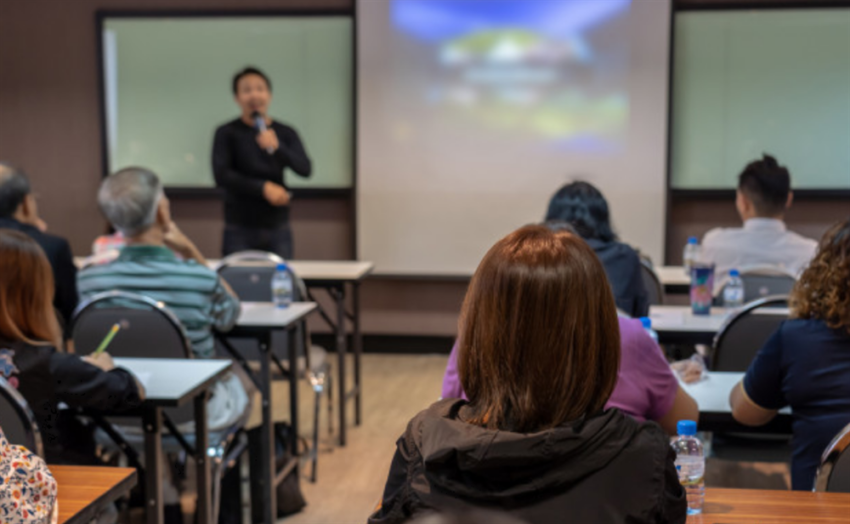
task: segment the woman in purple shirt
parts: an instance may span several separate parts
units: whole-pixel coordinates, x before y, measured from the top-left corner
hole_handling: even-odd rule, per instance
[[[696,402],[682,389],[659,347],[645,331],[640,321],[621,317],[619,323],[621,338],[621,362],[616,386],[605,408],[617,408],[640,421],[651,420],[660,424],[665,431],[672,435],[676,433],[676,425],[679,420],[698,420],[698,408]],[[442,398],[466,398],[458,375],[457,362],[458,346],[456,342],[451,353],[443,380]]]

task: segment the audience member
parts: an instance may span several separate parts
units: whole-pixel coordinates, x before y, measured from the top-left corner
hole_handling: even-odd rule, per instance
[[[57,483],[43,459],[23,446],[10,444],[0,428],[0,512],[3,524],[56,524],[58,520]]]
[[[765,154],[762,159],[754,161],[747,165],[739,177],[736,201],[737,210],[744,223],[742,228],[718,228],[707,232],[702,243],[702,259],[715,264],[716,282],[721,282],[732,269],[742,270],[754,267],[774,266],[796,276],[802,271],[814,255],[818,243],[787,230],[783,220],[785,212],[791,205],[793,199],[790,174],[787,168],[778,164],[775,158]]]
[[[0,230],[0,372],[27,400],[41,431],[47,460],[54,464],[96,464],[95,447],[91,429],[79,421],[74,410],[60,409],[60,405],[116,412],[137,407],[141,402],[143,389],[129,372],[115,367],[108,353],[102,353],[96,356],[82,357],[62,352],[62,335],[52,306],[53,278],[50,266],[42,250],[31,237],[16,231]]]
[[[82,297],[89,298],[99,293],[114,290],[128,291],[150,297],[164,304],[181,322],[191,343],[195,356],[199,358],[215,357],[213,330],[227,331],[236,323],[240,310],[239,300],[226,283],[213,271],[208,268],[206,260],[194,244],[185,236],[171,219],[169,203],[158,177],[147,169],[134,167],[124,169],[105,178],[98,193],[98,202],[103,213],[115,229],[123,235],[126,244],[115,261],[88,267],[79,273],[79,286]],[[250,404],[245,386],[236,374],[231,374],[214,385],[208,406],[208,427],[213,431],[228,428],[242,418]],[[164,495],[167,524],[182,522],[178,495],[174,482],[169,480]],[[241,508],[232,499],[239,494],[226,491],[219,521],[234,522],[240,520]],[[229,473],[238,477],[238,467]]]
[[[0,163],[0,228],[20,231],[31,237],[41,246],[51,265],[55,283],[54,306],[61,315],[65,323],[69,322],[78,302],[76,271],[70,246],[66,240],[46,232],[47,226],[39,216],[36,199],[32,193],[29,179],[24,172],[8,164]]]
[[[475,508],[500,509],[529,522],[553,522],[568,514],[572,521],[600,524],[630,522],[685,523],[687,503],[674,466],[674,454],[662,429],[655,423],[640,423],[616,409],[602,410],[616,385],[620,356],[620,341],[615,303],[601,263],[587,244],[568,232],[554,232],[542,226],[527,226],[498,241],[486,254],[471,281],[461,314],[458,358],[460,378],[470,400],[444,399],[414,417],[398,442],[380,508],[369,518],[371,523],[396,523],[432,510]]]
[[[626,314],[635,317],[647,316],[649,307],[648,294],[643,283],[639,256],[636,251],[627,245],[618,241],[610,223],[610,215],[607,201],[597,188],[586,182],[573,182],[559,189],[550,200],[545,221],[560,221],[569,223],[590,246],[602,262],[615,297],[617,307]]]
[[[732,391],[730,400],[735,418],[743,424],[754,426],[766,424],[786,405],[792,408],[793,426],[792,487],[796,490],[812,490],[815,474],[822,453],[830,441],[850,420],[850,219],[832,227],[821,240],[818,252],[808,267],[802,274],[791,295],[792,319],[784,322],[755,357],[742,381]]]

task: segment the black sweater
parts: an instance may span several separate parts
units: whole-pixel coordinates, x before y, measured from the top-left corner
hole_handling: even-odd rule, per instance
[[[131,374],[123,369],[117,369],[107,372],[85,362],[78,356],[59,352],[51,346],[33,346],[20,341],[12,342],[0,338],[0,373],[15,386],[27,402],[33,413],[42,436],[47,463],[88,464],[95,463],[93,429],[82,424],[76,416],[76,409],[59,409],[59,404],[63,403],[72,408],[83,408],[112,414],[138,407],[141,403],[136,383]]]
[[[309,177],[312,169],[311,162],[296,131],[292,127],[273,121],[270,127],[277,135],[280,146],[274,153],[270,154],[259,147],[256,141],[257,131],[239,118],[219,127],[215,133],[212,162],[216,185],[225,190],[225,221],[227,225],[258,228],[276,228],[288,222],[288,208],[276,207],[268,203],[263,196],[263,187],[267,180],[286,187],[283,173],[287,167],[303,177]]]
[[[674,466],[675,455],[663,430],[653,422],[641,424],[616,409],[606,411],[585,421],[531,433],[490,430],[464,422],[468,417],[468,404],[463,400],[445,399],[414,417],[403,436],[398,440],[380,508],[369,519],[369,524],[401,524],[413,517],[433,511],[484,509],[505,511],[530,524],[685,524],[687,503]]]

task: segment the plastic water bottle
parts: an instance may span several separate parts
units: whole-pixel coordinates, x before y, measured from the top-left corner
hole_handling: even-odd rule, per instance
[[[723,297],[724,307],[729,308],[740,308],[744,303],[745,293],[743,281],[740,276],[740,272],[736,269],[732,269],[730,272],[730,277],[723,290]]]
[[[646,333],[658,344],[659,341],[657,332],[652,329],[652,323],[650,317],[641,317],[640,320]]]
[[[672,440],[671,445],[676,453],[675,465],[677,470],[680,482],[686,492],[688,507],[687,513],[691,515],[701,513],[703,509],[705,488],[704,484],[705,458],[703,446],[700,440],[696,437],[697,425],[695,421],[683,420],[677,423],[678,437]]]
[[[293,293],[293,285],[292,278],[285,263],[280,263],[277,267],[271,281],[272,300],[277,308],[287,308],[292,303]]]
[[[683,253],[683,264],[688,275],[690,275],[692,266],[700,261],[701,255],[701,249],[697,237],[693,236],[688,238],[688,240]]]

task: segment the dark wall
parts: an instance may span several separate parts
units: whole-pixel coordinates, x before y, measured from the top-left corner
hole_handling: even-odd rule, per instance
[[[44,217],[53,232],[68,237],[76,254],[88,254],[92,239],[106,227],[96,208],[95,196],[102,172],[99,115],[95,20],[96,9],[344,9],[352,7],[352,0],[0,0],[0,157],[24,167],[32,178]],[[371,333],[451,335],[455,332],[456,317],[466,286],[463,282],[400,280],[376,280],[365,283],[363,293],[364,332]],[[354,252],[351,202],[344,198],[298,199],[293,204],[292,215],[296,252],[301,259],[350,259]],[[731,202],[697,200],[674,203],[670,211],[669,259],[677,263],[683,239],[692,234],[701,234],[711,226],[737,223]],[[203,251],[211,256],[219,254],[222,223],[221,203],[214,199],[174,199],[172,209],[176,220]],[[831,221],[848,212],[845,202],[834,201],[798,204],[789,216],[790,227],[817,237]]]

